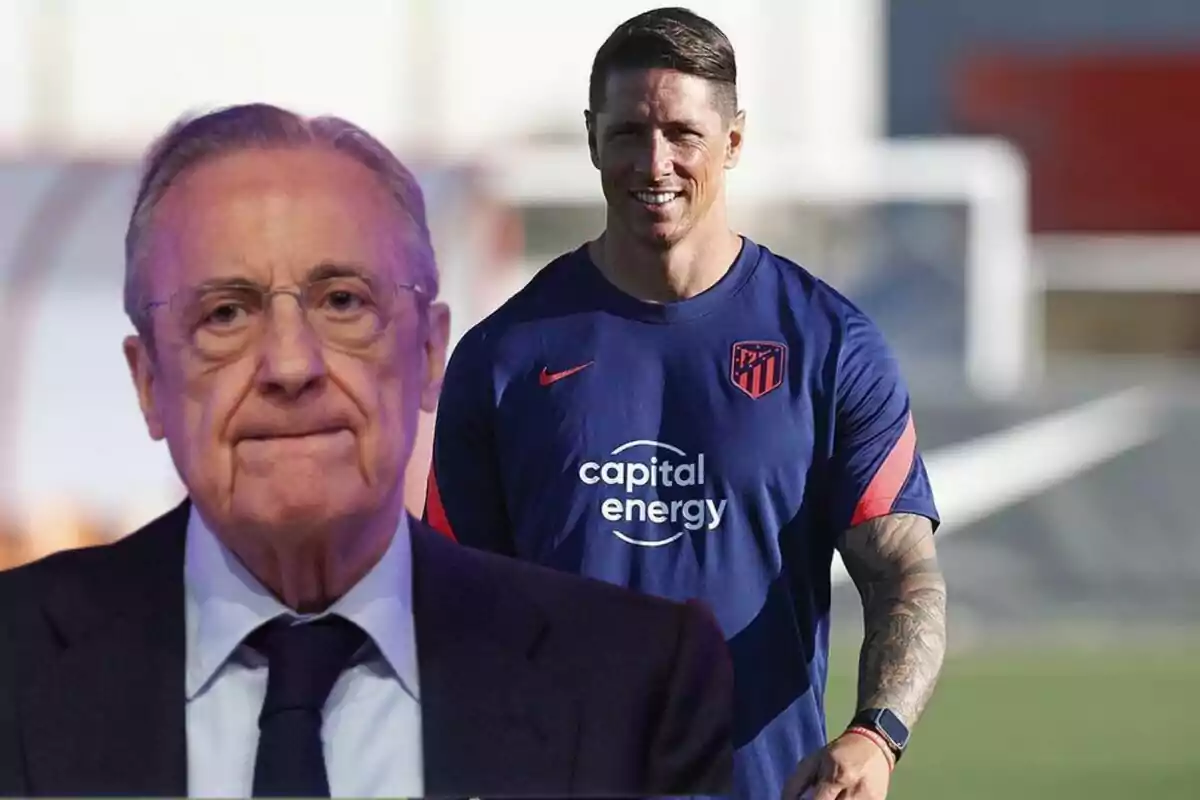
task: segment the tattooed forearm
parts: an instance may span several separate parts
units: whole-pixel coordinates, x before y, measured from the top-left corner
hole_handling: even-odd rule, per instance
[[[931,523],[926,518],[907,514],[894,514],[866,522],[844,533],[839,543],[844,562],[864,601],[864,642],[859,658],[858,709],[888,707],[911,727],[917,722],[935,688],[946,648],[946,587],[937,560]]]

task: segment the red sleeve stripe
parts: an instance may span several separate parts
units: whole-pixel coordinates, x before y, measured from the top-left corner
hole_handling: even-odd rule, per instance
[[[904,430],[857,503],[850,523],[852,527],[874,518],[891,513],[895,501],[902,489],[913,467],[916,449],[916,436],[914,423],[910,412]]]
[[[431,465],[428,481],[425,509],[425,520],[428,525],[452,540],[458,541],[449,523],[440,495],[434,467]]]

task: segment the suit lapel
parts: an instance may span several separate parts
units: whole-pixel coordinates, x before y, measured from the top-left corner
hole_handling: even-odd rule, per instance
[[[413,522],[413,593],[421,692],[426,793],[431,796],[480,795],[529,796],[568,792],[573,770],[579,720],[578,702],[545,654],[553,646],[552,635],[539,611],[519,594],[518,585],[499,586],[488,561]]]
[[[21,705],[22,731],[31,794],[64,796],[93,795],[187,796],[183,560],[188,507],[186,503],[125,541],[94,552],[77,573],[61,577],[43,608],[56,652],[27,679]],[[511,585],[498,585],[489,561],[443,538],[413,519],[413,598],[421,689],[426,793],[432,796],[541,795],[569,792],[580,723],[577,698],[547,655],[554,641],[542,614]]]
[[[102,795],[183,796],[187,794],[184,664],[185,655],[183,565],[187,509],[185,504],[119,544],[90,553],[79,574],[59,579],[44,609],[53,636],[59,645],[58,652],[32,674],[22,705],[23,732],[31,792],[42,795]]]

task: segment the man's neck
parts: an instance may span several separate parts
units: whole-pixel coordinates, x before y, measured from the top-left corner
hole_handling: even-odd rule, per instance
[[[386,514],[353,529],[297,532],[286,538],[256,536],[226,543],[252,574],[286,606],[301,615],[325,612],[368,574],[383,557],[391,543],[399,522],[398,516]],[[285,546],[273,546],[275,541],[281,541]]]
[[[741,249],[741,236],[722,224],[711,232],[695,230],[682,240],[666,248],[656,248],[625,235],[608,230],[588,245],[589,255],[605,278],[623,292],[646,302],[667,303],[694,297],[714,286],[730,269]]]

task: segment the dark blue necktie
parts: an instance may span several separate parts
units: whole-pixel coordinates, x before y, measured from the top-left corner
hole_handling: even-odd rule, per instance
[[[259,628],[248,640],[248,644],[268,659],[268,688],[259,720],[260,734],[253,781],[253,797],[330,797],[321,733],[323,708],[333,687],[355,653],[366,640],[366,634],[352,622],[340,617],[328,617],[308,623],[297,624],[294,620],[279,618]]]

